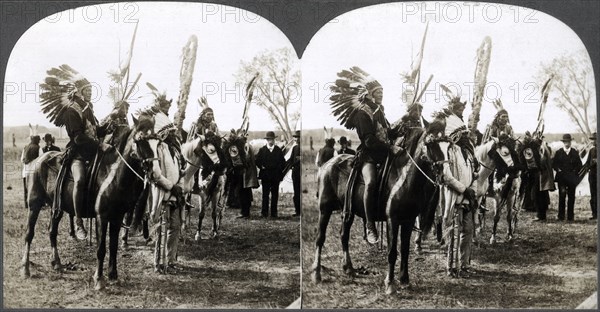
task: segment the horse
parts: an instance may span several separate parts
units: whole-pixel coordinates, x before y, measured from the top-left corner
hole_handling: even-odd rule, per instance
[[[192,201],[191,205],[199,207],[199,214],[196,234],[194,239],[198,242],[201,238],[201,227],[208,205],[211,209],[212,227],[211,232],[213,238],[217,237],[220,228],[224,206],[224,195],[225,175],[221,172],[226,166],[226,161],[221,150],[221,141],[219,137],[215,135],[215,139],[203,142],[200,137],[189,142],[182,144],[181,148],[183,156],[187,164],[183,174],[184,184],[183,190]],[[200,190],[194,190],[194,175],[202,168],[211,172],[200,182]],[[206,151],[202,148],[206,146]]]
[[[394,277],[395,263],[397,259],[397,239],[400,228],[400,245],[401,249],[400,284],[409,285],[408,264],[410,239],[417,215],[423,210],[434,211],[439,197],[437,178],[441,170],[445,156],[439,147],[445,125],[443,120],[435,119],[426,130],[421,128],[414,128],[395,140],[389,160],[390,168],[379,195],[385,199],[385,221],[387,222],[388,260],[388,272],[384,281],[387,295],[395,292]],[[354,155],[343,154],[334,157],[323,165],[318,176],[318,207],[320,212],[318,233],[315,245],[315,258],[312,268],[312,280],[316,283],[321,282],[321,255],[326,236],[326,231],[332,212],[343,208],[346,194],[347,185]],[[350,209],[344,209],[341,241],[344,255],[342,268],[346,274],[352,275],[354,271],[349,252],[350,231],[355,215],[365,219],[365,211],[363,205],[363,195],[364,185],[361,175],[357,176],[356,190],[352,196]],[[431,228],[432,218],[426,218],[422,228]]]
[[[109,240],[109,266],[108,278],[115,281],[118,277],[117,266],[118,236],[124,214],[133,208],[144,188],[144,176],[147,172],[151,172],[154,164],[151,160],[156,158],[156,147],[159,141],[151,132],[153,120],[141,121],[134,120],[136,126],[132,129],[128,128],[113,135],[117,137],[114,150],[104,153],[99,162],[97,177],[92,183],[92,187],[96,190],[94,209],[96,216],[96,227],[98,240],[97,251],[97,267],[94,275],[95,289],[100,290],[105,287],[103,272],[104,259],[106,254],[106,235],[110,223]],[[36,162],[36,169],[28,176],[29,192],[28,196],[30,211],[27,231],[25,237],[25,251],[22,262],[22,272],[23,276],[29,276],[29,252],[35,228],[35,223],[42,205],[50,200],[55,196],[61,196],[62,202],[62,207],[55,207],[51,219],[50,239],[53,252],[51,264],[56,271],[62,268],[57,246],[57,237],[59,224],[64,212],[74,214],[72,199],[73,180],[67,180],[63,188],[62,194],[55,194],[56,175],[60,158],[57,154],[47,153]]]
[[[480,165],[477,181],[477,196],[478,204],[481,205],[486,194],[489,182],[488,178],[494,171],[499,164],[497,162],[503,162],[508,168],[518,168],[518,159],[513,158],[510,150],[514,150],[513,141],[498,144],[491,140],[475,148],[475,155]],[[492,232],[490,240],[490,244],[496,243],[496,232],[503,208],[506,207],[507,213],[506,219],[508,224],[507,237],[507,241],[512,241],[514,233],[514,226],[518,221],[518,215],[517,198],[519,191],[521,181],[518,172],[504,175],[500,182],[495,185],[494,206],[493,207],[494,214]],[[480,230],[483,230],[485,222],[484,216],[480,221]],[[496,155],[493,157],[489,154]]]

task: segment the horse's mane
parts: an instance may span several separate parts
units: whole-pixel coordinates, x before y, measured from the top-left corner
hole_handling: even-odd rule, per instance
[[[478,161],[482,162],[483,160],[488,159],[490,158],[488,154],[492,148],[494,144],[494,141],[490,140],[490,141],[476,147],[475,150],[475,155]]]
[[[181,147],[181,151],[182,155],[185,159],[190,160],[194,157],[194,151],[195,147],[199,145],[200,138],[197,138],[193,140],[182,144]]]

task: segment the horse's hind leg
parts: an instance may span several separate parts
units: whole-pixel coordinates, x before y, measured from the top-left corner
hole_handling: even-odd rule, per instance
[[[31,244],[34,237],[35,227],[41,208],[39,205],[35,204],[36,205],[29,205],[29,210],[27,227],[25,237],[25,247],[23,256],[22,260],[22,264],[21,275],[24,277],[29,277],[30,275],[29,265],[30,265],[29,259],[30,249]]]
[[[109,252],[108,275],[108,280],[118,280],[117,265],[117,260],[118,246],[119,234],[121,226],[120,222],[116,221],[110,222],[109,235]]]
[[[60,270],[62,267],[59,255],[57,246],[57,242],[58,228],[64,212],[61,210],[56,210],[51,215],[51,220],[50,237],[51,247],[53,250],[53,257],[51,261],[51,264],[54,270]],[[59,214],[55,216],[56,212]]]
[[[321,254],[324,243],[326,238],[326,234],[327,228],[332,212],[331,210],[326,208],[322,208],[320,213],[319,220],[319,227],[317,235],[315,246],[315,257],[314,262],[312,268],[312,280],[315,284],[321,281]]]
[[[104,220],[100,217],[97,217],[96,222],[96,228],[100,230],[100,235],[97,247],[97,268],[95,274],[94,273],[95,290],[100,290],[105,287],[105,283],[103,275],[103,268],[104,260],[106,252],[106,237],[108,225],[108,222]]]
[[[343,258],[342,267],[345,273],[351,276],[354,274],[354,270],[349,252],[349,245],[350,233],[351,227],[353,223],[355,214],[354,216],[353,212],[343,216],[343,221],[341,233],[341,240],[343,252],[344,253]]]
[[[397,258],[397,240],[399,225],[397,221],[388,219],[387,222],[388,230],[387,235],[388,233],[388,272],[384,282],[386,288],[385,291],[388,295],[392,294],[396,292],[394,281],[394,275],[395,265]],[[404,247],[405,243],[400,246]],[[403,229],[407,227],[404,225]]]
[[[219,213],[218,211],[216,198],[213,198],[210,203],[211,209],[211,217],[213,222],[212,227],[212,238],[216,238],[218,235],[218,225],[219,219],[218,215]]]

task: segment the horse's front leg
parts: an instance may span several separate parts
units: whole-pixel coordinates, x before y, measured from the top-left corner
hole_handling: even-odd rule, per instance
[[[29,204],[29,210],[27,227],[25,237],[25,246],[22,261],[21,275],[24,277],[30,277],[30,264],[29,257],[31,244],[34,237],[35,231],[35,226],[37,222],[38,217],[41,210],[41,206],[36,203],[34,204]]]
[[[332,213],[331,209],[326,208],[322,208],[320,212],[319,221],[319,225],[316,242],[315,243],[315,257],[314,262],[312,266],[312,273],[311,277],[313,282],[317,283],[321,281],[321,256],[322,250],[326,237],[326,233],[328,224]]]
[[[193,196],[197,196],[198,202],[199,213],[198,218],[197,231],[195,235],[195,240],[200,242],[201,238],[201,228],[202,224],[205,214],[205,202],[203,196],[197,195],[191,195]]]
[[[354,270],[351,259],[349,251],[349,246],[350,232],[355,216],[351,211],[348,215],[343,215],[342,227],[341,232],[341,241],[342,245],[343,253],[342,267],[344,271],[344,273],[350,276],[353,276]]]
[[[212,238],[216,238],[218,235],[218,213],[217,202],[217,198],[212,198],[210,202],[212,223]]]
[[[410,241],[415,221],[414,219],[406,223],[402,224],[400,232],[400,254],[401,258],[400,269],[400,284],[403,286],[408,286],[409,282],[408,263],[410,251]]]
[[[51,217],[50,234],[49,232],[51,247],[53,251],[53,257],[51,261],[51,264],[54,270],[61,270],[62,267],[57,246],[58,228],[64,212],[62,210],[58,210],[51,213]]]
[[[388,244],[388,272],[384,281],[385,287],[386,287],[385,292],[389,295],[395,293],[396,291],[394,280],[395,265],[397,258],[397,240],[399,227],[399,223],[395,220],[393,220],[389,216],[387,220],[388,238],[387,236]],[[405,228],[403,225],[403,229]]]
[[[99,230],[100,234],[97,247],[97,267],[96,271],[94,275],[95,289],[100,290],[105,287],[105,282],[103,274],[103,265],[106,252],[106,237],[108,225],[108,222],[101,217],[99,215],[96,219],[96,226]]]
[[[117,221],[111,221],[109,231],[109,252],[108,275],[108,280],[118,280],[117,265],[117,260],[118,246],[119,234],[121,226],[121,222]]]
[[[492,231],[492,235],[490,239],[490,244],[492,244],[496,243],[496,238],[497,226],[500,219],[501,218],[502,206],[501,200],[499,196],[496,196],[494,200],[494,214]]]

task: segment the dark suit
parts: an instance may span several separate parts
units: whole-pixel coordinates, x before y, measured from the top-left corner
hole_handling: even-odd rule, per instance
[[[42,149],[43,152],[45,153],[51,151],[56,151],[60,152],[62,150],[58,147],[53,145],[49,146],[44,146]]]
[[[338,153],[339,155],[344,154],[356,155],[356,152],[353,150],[349,148],[344,149],[340,148],[338,151]]]
[[[574,217],[575,190],[579,181],[578,177],[578,173],[582,166],[582,163],[578,152],[573,148],[571,148],[568,154],[561,148],[555,154],[552,167],[557,171],[556,178],[556,182],[558,183],[559,193],[559,204],[558,219],[564,219],[565,211],[565,201],[568,196],[567,205],[567,219],[573,221]]]
[[[585,166],[589,168],[588,177],[591,199],[590,200],[590,206],[592,213],[593,217],[597,217],[597,175],[596,177],[597,171],[597,149],[594,145],[589,152],[588,158]]]
[[[301,174],[300,151],[299,145],[295,145],[292,149],[292,153],[289,161],[292,163],[292,177],[294,194],[293,197],[295,212],[298,216],[300,213],[300,196]]]
[[[285,164],[285,159],[281,148],[275,145],[272,152],[270,152],[267,146],[263,146],[259,151],[256,158],[256,164],[260,170],[258,178],[262,180],[262,216],[267,216],[269,208],[269,194],[271,194],[271,217],[277,217],[277,207],[279,187],[280,181],[283,179],[282,174]]]

